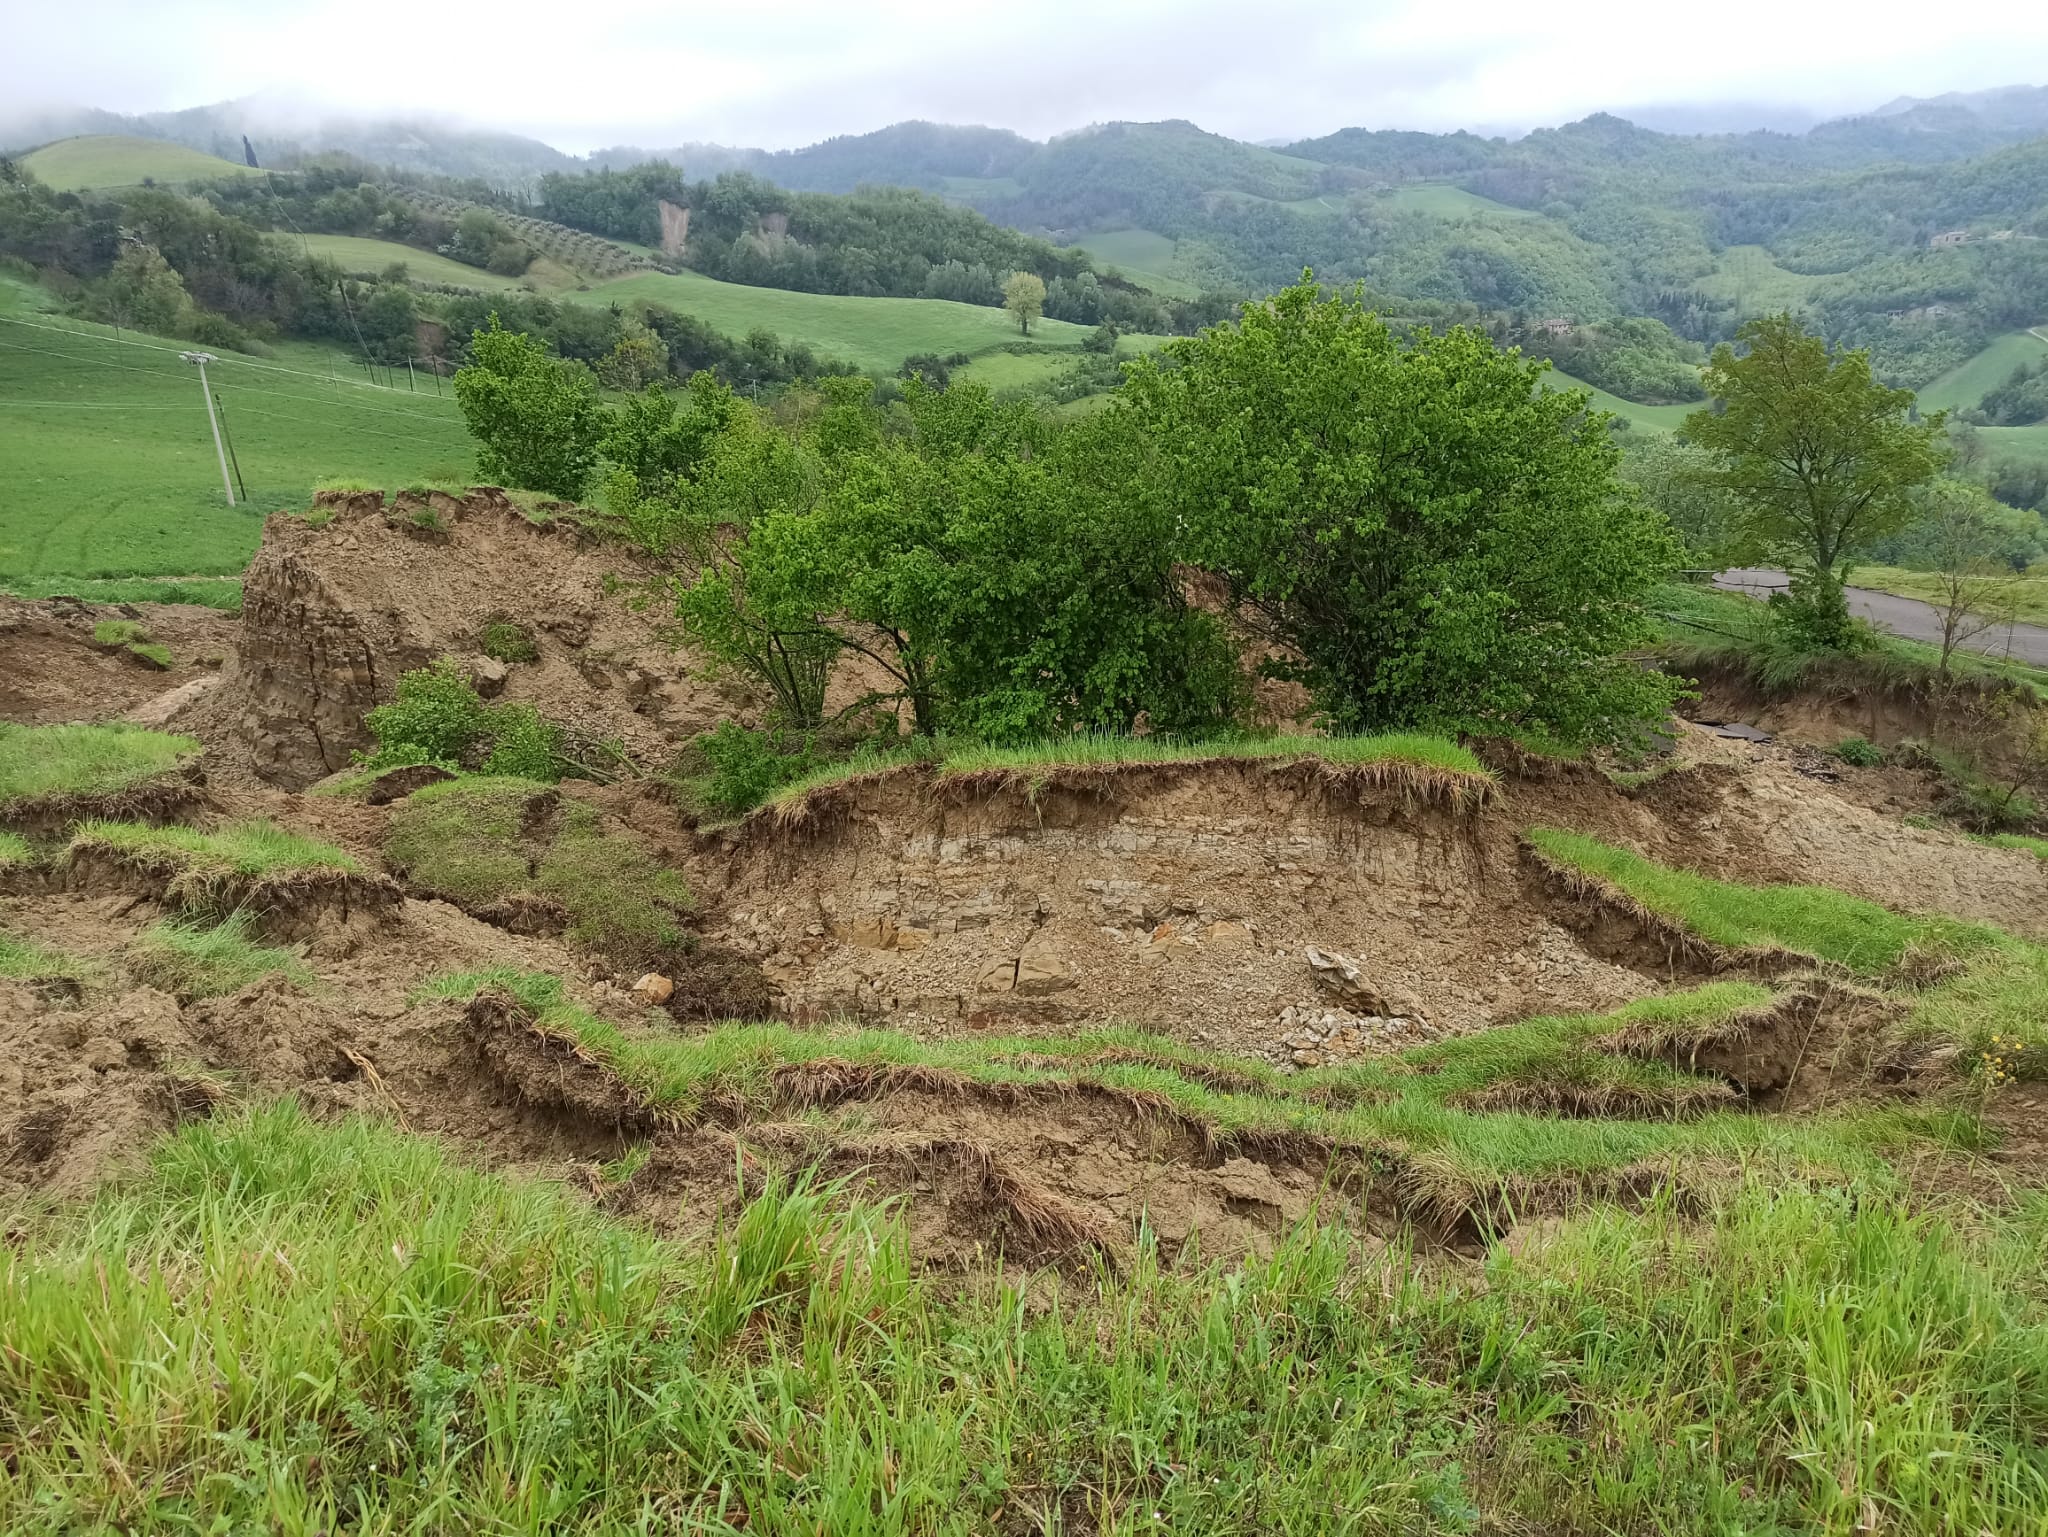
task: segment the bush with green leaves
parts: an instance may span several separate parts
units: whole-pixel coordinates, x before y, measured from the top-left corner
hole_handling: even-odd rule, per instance
[[[704,772],[688,776],[689,794],[711,812],[737,816],[765,802],[774,792],[814,772],[829,760],[816,749],[812,737],[778,728],[763,730],[749,729],[730,719],[692,741],[690,754],[702,760]]]
[[[381,768],[430,763],[553,782],[569,771],[563,732],[526,703],[489,704],[481,698],[454,659],[444,658],[401,676],[394,701],[370,710],[364,723],[379,743],[375,752],[357,755],[366,768]]]
[[[1886,755],[1883,749],[1862,736],[1844,737],[1836,746],[1834,754],[1844,762],[1855,767],[1876,767],[1885,763]]]
[[[594,469],[608,417],[599,403],[597,381],[582,363],[551,355],[545,345],[522,332],[505,332],[493,313],[488,330],[477,331],[469,343],[469,362],[454,375],[454,393],[471,435],[476,439],[479,473],[514,487],[572,499],[582,495]]]
[[[934,391],[912,378],[896,410],[878,409],[866,383],[830,384],[803,432],[788,434],[741,418],[720,435],[697,478],[675,492],[673,526],[692,529],[678,611],[686,632],[722,663],[750,676],[774,694],[779,724],[805,731],[823,727],[824,680],[838,655],[857,651],[889,678],[877,697],[906,702],[918,735],[952,732],[1002,743],[1081,731],[1129,731],[1142,716],[1156,733],[1209,734],[1232,724],[1242,703],[1242,682],[1219,624],[1187,602],[1176,579],[1174,525],[1164,509],[1135,494],[1127,445],[1084,422],[1061,431],[1027,405],[1000,406],[976,385]],[[639,527],[658,526],[642,505],[632,514]]]
[[[1325,299],[1307,278],[1226,324],[1131,364],[1120,402],[1107,415],[1132,487],[1149,493],[1152,526],[1187,560],[1222,576],[1236,611],[1289,662],[1274,665],[1306,685],[1330,720],[1344,730],[1415,729],[1495,735],[1535,732],[1569,743],[1630,740],[1664,719],[1682,684],[1639,667],[1630,655],[1656,638],[1646,599],[1678,552],[1664,519],[1622,491],[1612,436],[1583,393],[1542,388],[1542,366],[1501,350],[1478,330],[1423,331],[1404,345],[1357,293]]]

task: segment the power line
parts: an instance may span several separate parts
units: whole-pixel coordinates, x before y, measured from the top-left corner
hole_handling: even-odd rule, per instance
[[[253,385],[246,386],[268,398],[299,400],[333,409],[379,410],[424,421],[460,425],[460,417],[443,413],[411,410],[404,406],[390,403],[345,400],[299,394],[273,387]],[[169,371],[144,367],[0,340],[0,348],[59,358],[95,367],[112,368],[157,377],[167,377]],[[222,381],[228,388],[245,387],[230,379]],[[306,374],[316,379],[321,376]]]
[[[238,357],[224,360],[240,368],[305,378],[336,386],[395,394],[412,393],[387,386]],[[45,325],[0,315],[0,322],[108,344],[123,345],[176,355],[184,349],[156,345],[120,337],[110,337],[77,327]]]
[[[351,434],[383,437],[398,440],[422,443],[444,448],[452,446],[445,441],[417,434],[405,433],[380,432],[372,429],[350,426],[344,429]],[[242,403],[237,409],[245,414],[270,417],[281,420],[304,424],[308,418],[291,414],[264,411]]]

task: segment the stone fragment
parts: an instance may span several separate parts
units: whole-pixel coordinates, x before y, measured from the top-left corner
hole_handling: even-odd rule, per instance
[[[1072,988],[1078,981],[1074,969],[1056,941],[1041,934],[1026,945],[1018,960],[1015,975],[1015,991],[1026,996],[1040,996]]]
[[[486,656],[476,656],[471,659],[468,665],[469,680],[478,694],[486,698],[493,697],[502,692],[509,675],[507,664]]]
[[[674,993],[674,982],[669,978],[658,973],[650,972],[641,976],[633,985],[632,992],[644,1002],[651,1005],[665,1004]]]
[[[1291,1059],[1295,1065],[1303,1067],[1314,1067],[1322,1065],[1323,1057],[1320,1051],[1310,1048],[1300,1048],[1293,1051]]]
[[[1018,964],[1015,958],[1000,958],[986,964],[977,978],[977,992],[1010,992],[1016,988]]]
[[[1252,942],[1252,933],[1245,924],[1233,922],[1217,922],[1209,924],[1204,933],[1204,941],[1220,949],[1235,950],[1249,947]]]

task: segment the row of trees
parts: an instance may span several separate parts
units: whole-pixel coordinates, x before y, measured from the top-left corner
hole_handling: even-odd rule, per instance
[[[866,380],[827,381],[756,410],[704,376],[679,395],[652,389],[608,415],[570,365],[530,338],[495,327],[476,336],[456,388],[488,473],[567,495],[601,472],[605,504],[619,531],[672,566],[682,624],[713,656],[769,693],[783,725],[807,732],[824,725],[824,680],[839,656],[858,651],[881,670],[916,729],[1009,741],[1082,729],[1207,734],[1242,722],[1248,681],[1221,619],[1191,604],[1180,571],[1198,565],[1224,580],[1232,609],[1262,641],[1264,669],[1302,682],[1335,727],[1539,733],[1582,742],[1629,738],[1661,719],[1679,685],[1627,659],[1652,633],[1643,599],[1676,552],[1662,517],[1622,491],[1612,437],[1577,397],[1537,388],[1540,369],[1465,328],[1403,342],[1355,296],[1324,297],[1306,280],[1225,325],[1136,364],[1112,408],[1066,426],[967,386],[937,391],[916,378],[890,403]]]

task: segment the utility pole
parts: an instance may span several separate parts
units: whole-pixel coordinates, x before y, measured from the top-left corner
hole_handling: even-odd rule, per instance
[[[228,505],[232,507],[236,505],[233,485],[230,479],[227,457],[213,400],[206,374],[206,364],[219,360],[215,355],[204,352],[182,352],[181,358],[198,366],[209,420],[214,439]]]

